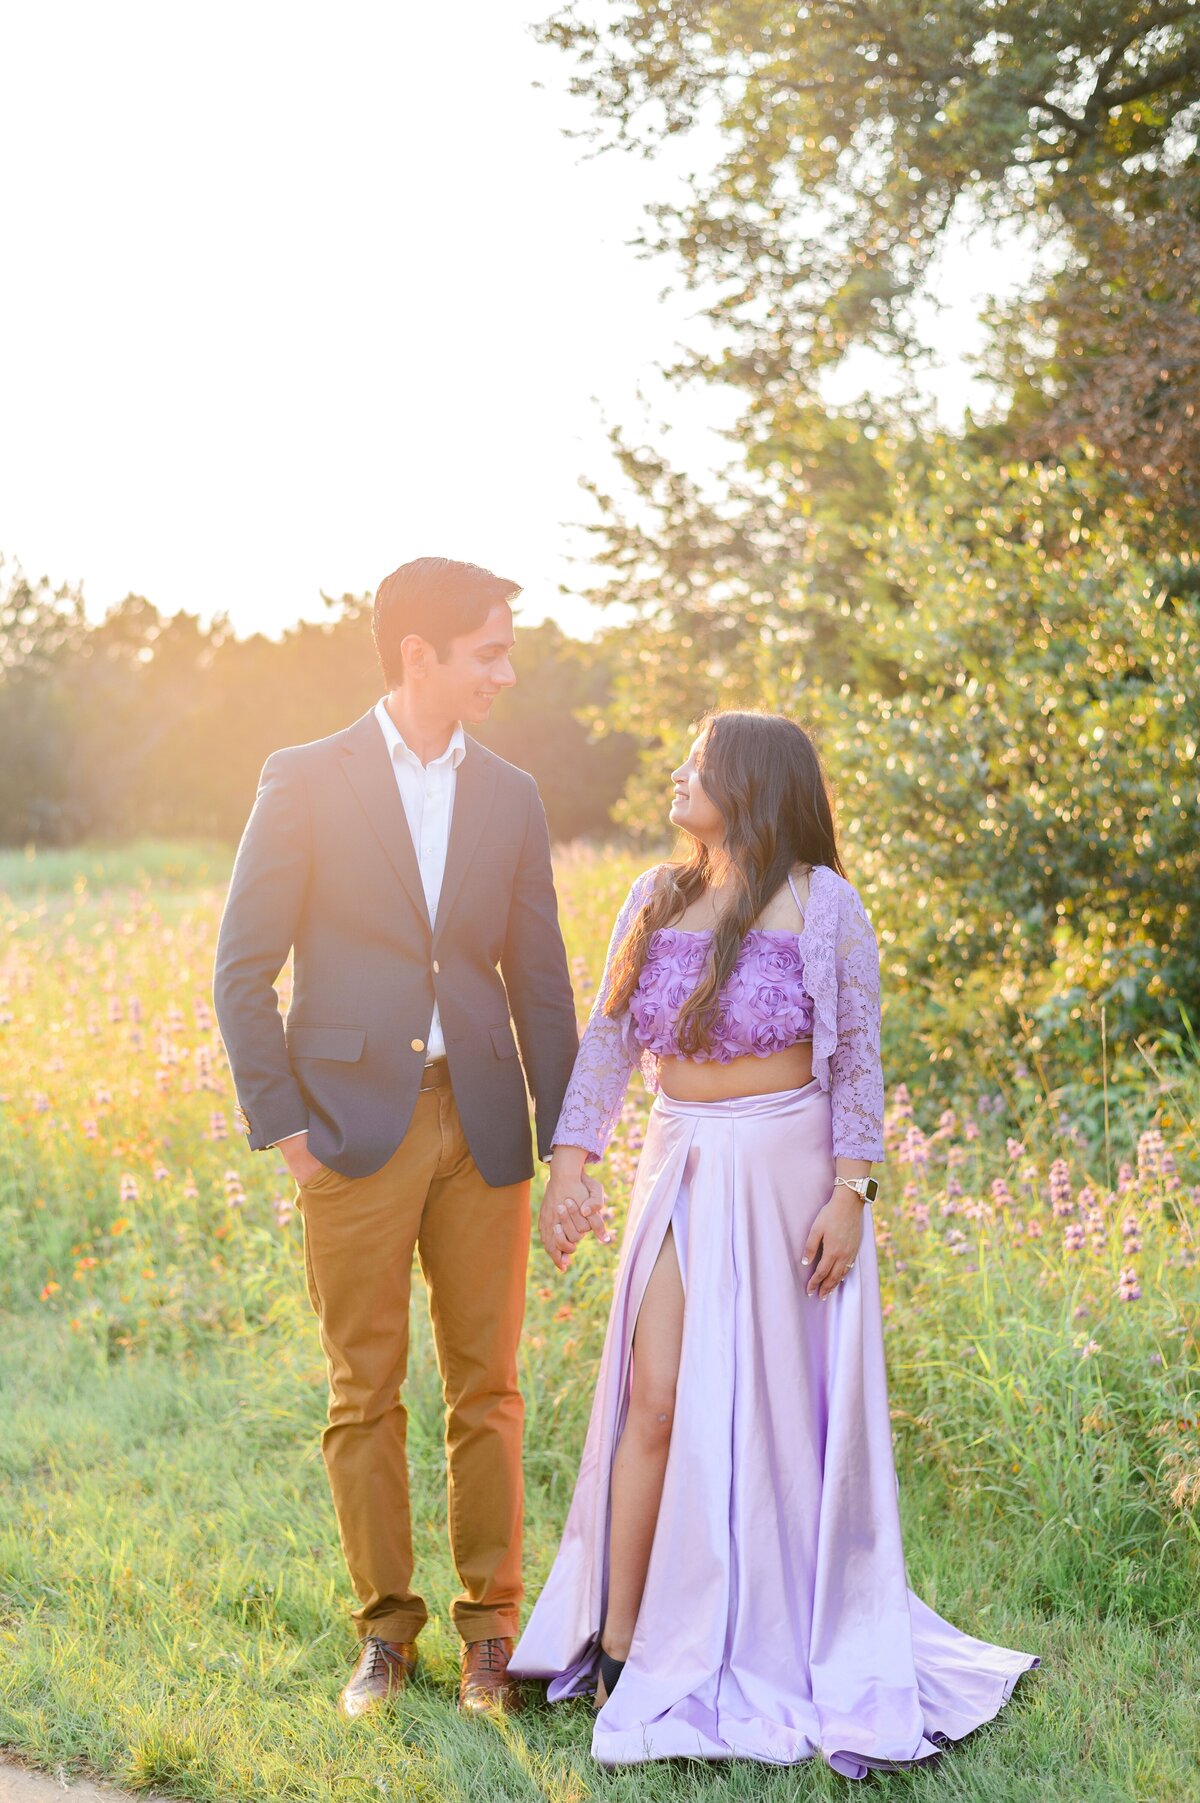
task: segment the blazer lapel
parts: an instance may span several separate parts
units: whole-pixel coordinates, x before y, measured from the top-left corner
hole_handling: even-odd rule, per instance
[[[458,769],[449,843],[435,926],[435,934],[444,928],[484,827],[490,817],[497,781],[496,763],[485,755],[478,743],[467,736],[466,754]]]
[[[345,773],[423,923],[431,926],[416,854],[385,741],[373,713],[366,714],[350,728],[342,747]],[[460,768],[459,777],[467,766],[468,758]]]

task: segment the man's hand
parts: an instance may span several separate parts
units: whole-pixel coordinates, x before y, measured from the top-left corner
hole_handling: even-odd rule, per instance
[[[303,1187],[327,1168],[308,1151],[306,1130],[277,1143],[275,1148],[283,1158],[298,1187]]]
[[[608,1225],[610,1211],[604,1206],[602,1186],[583,1170],[584,1152],[578,1148],[554,1148],[551,1169],[539,1216],[539,1233],[544,1249],[560,1271],[565,1271],[576,1247],[586,1233],[592,1232],[601,1244],[609,1244],[614,1237]]]

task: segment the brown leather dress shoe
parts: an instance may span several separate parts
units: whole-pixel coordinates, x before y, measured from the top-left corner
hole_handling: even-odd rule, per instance
[[[463,1649],[459,1701],[460,1710],[470,1713],[482,1713],[497,1710],[509,1714],[518,1712],[521,1706],[520,1688],[508,1676],[508,1667],[515,1641],[510,1637],[494,1637],[466,1644]]]
[[[361,1653],[351,1677],[339,1696],[339,1710],[346,1717],[354,1719],[383,1704],[411,1677],[416,1668],[418,1654],[415,1643],[394,1643],[369,1635],[363,1640]]]

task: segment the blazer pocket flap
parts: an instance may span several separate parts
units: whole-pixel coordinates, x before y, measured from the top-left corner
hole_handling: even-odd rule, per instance
[[[491,1037],[495,1054],[501,1058],[515,1057],[517,1053],[517,1047],[512,1028],[510,1023],[505,1023],[491,1028]]]
[[[366,1029],[361,1027],[310,1025],[297,1024],[287,1027],[285,1037],[288,1050],[293,1057],[314,1058],[348,1062],[358,1061],[365,1045]]]

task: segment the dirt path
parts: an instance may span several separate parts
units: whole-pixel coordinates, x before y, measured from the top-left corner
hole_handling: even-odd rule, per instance
[[[60,1766],[55,1776],[36,1771],[0,1754],[0,1803],[62,1803],[68,1798],[74,1803],[164,1803],[143,1792],[135,1796],[109,1785],[82,1778],[70,1780]]]

